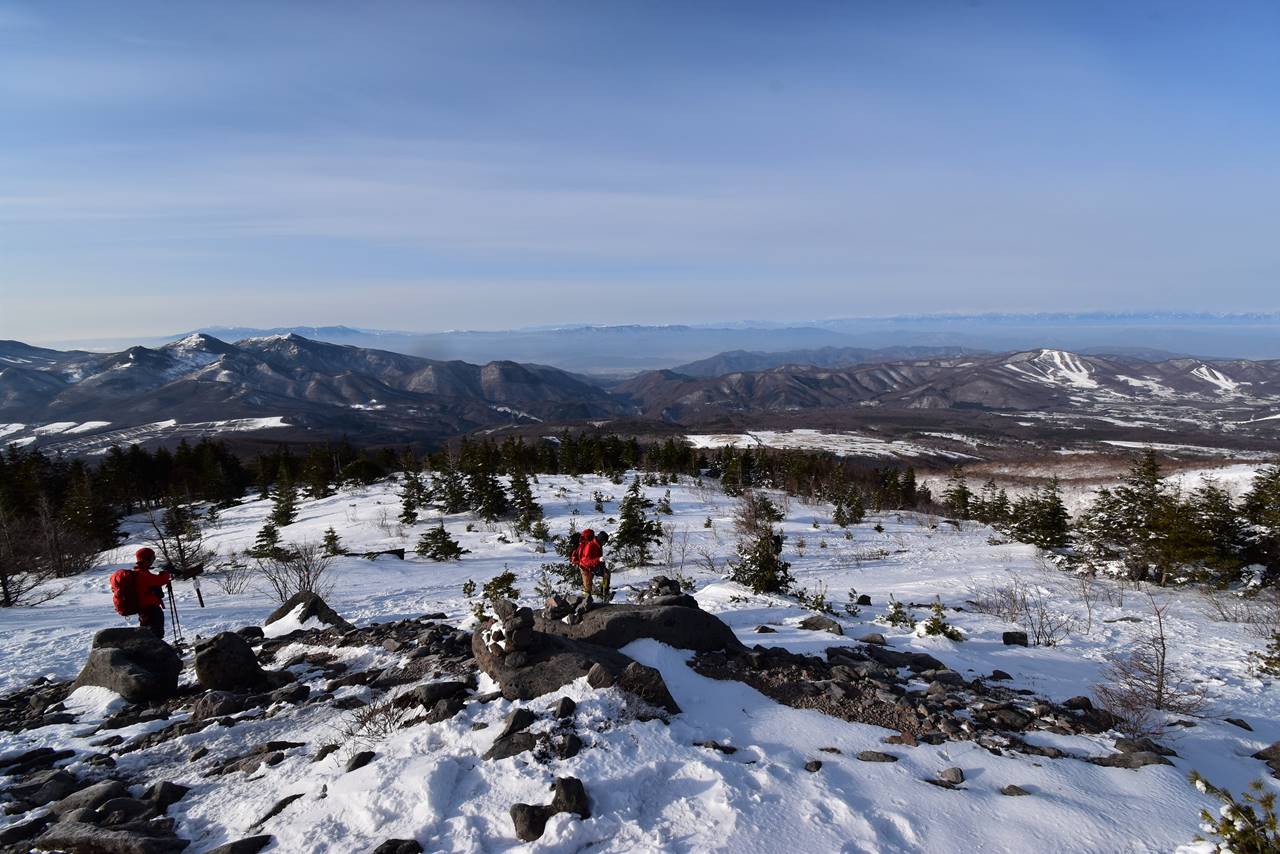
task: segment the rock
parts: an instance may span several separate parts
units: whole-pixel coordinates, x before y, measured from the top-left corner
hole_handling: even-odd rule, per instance
[[[693,745],[699,747],[714,750],[726,755],[732,755],[737,752],[737,748],[731,745],[723,744],[714,740],[706,740],[702,741],[694,741]]]
[[[395,653],[401,651],[404,647],[403,643],[393,638],[389,638],[383,642],[382,646],[384,650],[390,653]]]
[[[1013,678],[1010,674],[1002,670],[996,669],[992,671],[992,672],[989,678],[994,681],[1008,681]]]
[[[591,815],[588,797],[581,781],[574,777],[557,778],[553,786],[554,795],[551,805],[553,813],[569,812],[577,814],[580,818],[587,819]]]
[[[895,762],[899,760],[895,755],[873,750],[863,750],[856,755],[858,759],[865,762]]]
[[[526,729],[537,720],[537,715],[528,709],[523,708],[512,711],[506,721],[503,729],[496,738],[502,739]]]
[[[620,674],[631,661],[628,657],[611,648],[576,641],[556,635],[535,632],[533,643],[527,651],[527,662],[515,667],[507,660],[511,657],[493,654],[483,640],[483,632],[476,632],[471,639],[472,650],[478,665],[501,686],[503,696],[510,700],[529,700],[557,690],[588,674],[597,663],[609,673]]]
[[[241,636],[230,632],[223,632],[209,639],[197,642],[195,648],[195,669],[198,682],[205,688],[213,691],[254,692],[273,690],[292,680],[292,676],[282,672],[267,672],[262,669],[251,647]]]
[[[50,769],[32,773],[26,776],[20,783],[12,784],[8,787],[7,794],[16,799],[37,807],[59,801],[76,791],[83,785],[72,775],[63,769]]]
[[[378,847],[373,850],[372,854],[421,854],[424,850],[421,845],[416,840],[396,839],[391,839],[381,843]]]
[[[415,703],[427,708],[431,708],[441,700],[465,695],[467,690],[466,683],[459,681],[443,681],[418,686],[397,698],[396,705],[401,706],[407,706]]]
[[[883,634],[876,632],[871,632],[864,635],[857,639],[863,643],[876,645],[879,646],[886,646],[887,642]]]
[[[296,705],[306,701],[312,692],[308,685],[300,683],[293,683],[271,692],[267,698],[267,705],[273,705],[279,703],[286,703]],[[288,675],[283,673],[267,671],[268,678]]]
[[[427,715],[425,719],[428,724],[435,724],[453,718],[465,708],[465,701],[460,695],[438,700]]]
[[[862,646],[859,651],[869,658],[884,666],[895,668],[906,667],[914,671],[919,672],[930,670],[947,670],[946,665],[932,656],[925,653],[904,652],[873,645]],[[828,658],[832,653],[832,649],[828,649]],[[836,652],[838,655],[847,653]]]
[[[230,842],[213,849],[209,849],[205,854],[256,854],[269,845],[275,838],[271,835],[257,835]]]
[[[870,596],[866,594],[862,594],[857,597],[856,604],[860,606],[868,606],[872,605],[872,600]]]
[[[531,842],[540,838],[545,830],[546,823],[550,816],[547,806],[516,803],[511,808],[510,812],[516,837],[524,842]]]
[[[1132,769],[1136,769],[1150,765],[1172,765],[1170,761],[1158,753],[1146,751],[1139,751],[1130,753],[1119,753],[1108,756],[1091,758],[1087,761],[1099,766]]]
[[[350,631],[355,628],[329,607],[320,596],[310,592],[300,592],[292,597],[271,613],[263,623],[269,625],[297,611],[296,620],[300,623],[305,623],[313,619],[342,631]]]
[[[843,630],[839,623],[829,617],[818,615],[812,615],[800,621],[799,627],[811,631],[824,631],[839,635],[843,635]]]
[[[169,807],[183,799],[190,791],[190,787],[165,781],[161,781],[149,787],[143,794],[143,799],[153,804],[158,811],[163,814]]]
[[[1117,751],[1121,753],[1130,753],[1147,752],[1156,753],[1163,756],[1176,756],[1175,751],[1158,744],[1148,737],[1142,737],[1137,739],[1121,738],[1116,738],[1113,743]]]
[[[502,760],[532,750],[536,747],[537,739],[531,734],[527,732],[518,732],[504,738],[497,739],[491,747],[482,757],[487,760]]]
[[[174,854],[188,847],[189,842],[161,832],[158,827],[155,836],[131,830],[100,828],[87,823],[64,821],[53,825],[36,839],[36,845],[43,849],[58,850],[74,854]]]
[[[580,737],[574,733],[570,732],[560,741],[557,750],[558,757],[562,759],[567,759],[577,755],[582,749],[584,745]]]
[[[597,690],[612,687],[615,683],[617,678],[617,674],[602,664],[598,663],[593,665],[587,674],[587,680],[589,685]]]
[[[773,628],[767,625],[758,625],[753,631],[756,633],[776,633],[776,629]]]
[[[11,845],[31,839],[44,831],[50,825],[50,819],[46,815],[26,822],[11,824],[0,831],[0,845]]]
[[[1026,632],[1020,631],[1007,631],[1002,634],[1002,640],[1004,645],[1016,645],[1025,647],[1028,646],[1028,636]]]
[[[587,611],[577,625],[567,625],[559,620],[535,619],[533,628],[539,632],[615,649],[620,648],[638,639],[650,638],[674,647],[700,652],[723,651],[740,651],[745,648],[727,625],[714,616],[699,609],[680,606],[610,604]]]
[[[822,767],[823,763],[819,760],[810,760],[803,766],[806,771],[811,773],[819,771]]]
[[[938,776],[940,781],[953,785],[957,785],[962,784],[965,780],[965,776],[963,770],[957,767],[951,767],[942,770]]]
[[[278,801],[256,822],[251,826],[254,828],[260,827],[268,821],[281,813],[291,804],[295,801],[303,797],[303,793],[297,793],[283,798]]]
[[[352,756],[345,767],[346,772],[352,772],[364,767],[372,761],[377,754],[373,751],[366,750],[357,753]]]
[[[682,711],[670,693],[660,672],[655,669],[633,661],[626,667],[616,683],[617,688],[640,699],[649,705],[674,715]]]
[[[196,720],[202,720],[219,718],[235,714],[245,710],[248,705],[248,696],[233,693],[226,691],[211,691],[196,700],[191,709],[191,719]]]
[[[129,790],[124,784],[113,780],[109,780],[92,785],[68,795],[60,800],[49,805],[50,813],[56,816],[62,816],[74,810],[81,809],[95,810],[104,803],[115,798],[129,797]]]
[[[999,789],[1002,795],[1015,797],[1022,796],[1026,796],[1030,795],[1030,792],[1019,786],[1013,784],[1009,784]]]
[[[1223,720],[1227,723],[1248,731],[1253,731],[1251,725],[1241,718],[1226,718]]]
[[[148,630],[137,628],[113,628],[100,631],[95,635],[88,660],[72,686],[72,690],[85,686],[97,686],[111,689],[129,701],[137,703],[162,701],[175,696],[182,662],[175,650]]]
[[[1067,709],[1077,711],[1089,711],[1094,708],[1092,702],[1089,697],[1082,695],[1070,698],[1062,703],[1062,706]]]
[[[576,705],[575,701],[568,697],[561,697],[553,709],[553,714],[555,718],[563,720],[572,716],[576,710]]]
[[[1280,761],[1280,740],[1252,754],[1252,758],[1258,759],[1269,762],[1276,761]]]
[[[248,641],[264,639],[265,634],[262,628],[258,626],[247,626],[237,629],[235,633]]]
[[[336,743],[330,743],[321,746],[312,759],[313,763],[322,761],[330,755],[339,750],[341,746]]]

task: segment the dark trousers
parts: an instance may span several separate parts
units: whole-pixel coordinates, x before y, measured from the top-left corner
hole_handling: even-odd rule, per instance
[[[165,636],[165,621],[164,610],[162,606],[142,607],[139,612],[139,627],[150,629],[159,639],[163,640]]]

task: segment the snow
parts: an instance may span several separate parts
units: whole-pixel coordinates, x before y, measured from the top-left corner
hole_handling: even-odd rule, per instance
[[[1178,394],[1172,389],[1155,380],[1146,378],[1141,379],[1118,374],[1116,378],[1131,385],[1145,389],[1153,395],[1158,397],[1167,398],[1174,398]]]
[[[704,678],[685,666],[690,653],[643,640],[626,647],[627,654],[660,670],[683,712],[665,724],[628,720],[621,695],[578,682],[536,701],[471,704],[447,723],[413,726],[368,744],[341,735],[351,715],[324,704],[288,707],[268,719],[246,714],[232,727],[214,725],[151,749],[118,755],[117,774],[140,783],[164,778],[196,789],[169,811],[196,852],[251,834],[251,825],[285,794],[304,795],[260,830],[276,837],[272,850],[334,854],[371,849],[388,838],[416,838],[427,851],[756,852],[779,851],[1170,852],[1198,834],[1198,810],[1213,803],[1186,781],[1190,769],[1238,792],[1257,777],[1273,792],[1278,785],[1249,754],[1280,738],[1280,691],[1245,671],[1245,652],[1263,645],[1240,624],[1212,622],[1205,600],[1192,589],[1151,590],[1169,604],[1170,654],[1211,692],[1207,713],[1169,739],[1175,764],[1132,771],[1008,752],[998,756],[968,741],[907,747],[882,744],[888,731],[778,704],[741,683]],[[1042,562],[1032,547],[1004,543],[985,527],[965,522],[958,530],[911,513],[872,514],[845,539],[827,505],[787,502],[785,555],[800,586],[828,589],[846,637],[803,631],[796,624],[807,612],[785,596],[756,596],[693,561],[703,550],[721,566],[734,549],[731,499],[686,480],[670,488],[674,515],[659,517],[689,543],[685,558],[614,574],[622,599],[653,574],[690,576],[701,607],[721,617],[746,644],[764,643],[814,655],[873,630],[884,633],[892,648],[930,652],[969,678],[999,668],[1013,675],[1012,686],[1060,701],[1090,691],[1107,652],[1136,642],[1146,623],[1105,621],[1147,614],[1146,592],[1099,579],[1090,626],[1076,579]],[[285,542],[316,541],[332,525],[352,552],[409,546],[439,518],[470,554],[451,564],[345,556],[335,560],[328,603],[357,626],[443,611],[452,625],[470,625],[464,582],[482,583],[509,567],[529,606],[539,566],[552,559],[504,525],[485,525],[467,514],[424,514],[418,525],[397,526],[399,485],[390,481],[301,503],[297,521],[281,530]],[[37,676],[71,679],[82,665],[94,631],[128,623],[112,611],[107,576],[147,539],[141,518],[126,521],[127,538],[97,570],[72,580],[65,596],[39,608],[0,610],[0,691],[9,691]],[[1044,591],[1054,609],[1077,619],[1073,633],[1057,647],[1006,647],[999,634],[1013,626],[970,609],[948,614],[969,640],[959,643],[875,624],[889,598],[963,606],[979,587],[1002,583],[1012,574]],[[588,747],[572,759],[482,761],[506,716],[521,706],[541,713],[534,732],[549,727],[547,711],[561,695],[578,701],[577,730]],[[564,533],[569,523],[609,529],[624,487],[601,477],[542,476],[533,487],[553,532]],[[207,607],[200,609],[188,584],[174,584],[187,639],[259,623],[279,602],[258,588],[231,596],[210,575],[203,586]],[[91,726],[120,702],[111,693],[81,689],[67,702],[78,722],[0,736],[0,757],[41,745],[93,753]],[[555,816],[540,841],[525,846],[514,839],[508,810],[514,802],[546,803],[555,776],[581,778],[591,799],[592,819]],[[236,755],[269,738],[305,742],[276,766],[214,778],[186,759],[198,746],[209,749],[210,761]],[[207,536],[220,553],[248,548],[270,511],[270,502],[253,499],[223,511]],[[1084,757],[1112,753],[1110,737],[1033,734],[1031,739]],[[402,659],[378,646],[335,649],[353,667],[389,667]],[[956,792],[924,783],[951,765],[963,768],[967,782]],[[854,588],[876,603],[851,618],[839,608]],[[344,774],[345,759],[356,749],[376,750],[373,763]],[[854,754],[868,748],[897,754],[894,764],[859,763]],[[337,741],[344,748],[321,763],[311,762],[317,744]],[[692,746],[709,738],[739,748],[733,756]],[[167,724],[157,720],[119,731],[127,739]],[[1011,798],[998,794],[1010,782],[1031,791],[1031,797]],[[325,681],[300,668],[298,677],[318,693]],[[607,494],[604,514],[591,511],[596,489]],[[1253,733],[1222,722],[1226,716],[1245,718]],[[316,649],[299,642],[282,652],[282,658]],[[824,763],[816,774],[802,770],[810,758]],[[751,630],[766,622],[778,631],[762,636]],[[369,696],[367,688],[351,687],[341,695]],[[656,500],[666,486],[644,488]]]
[[[1241,383],[1235,381],[1216,369],[1206,365],[1201,364],[1191,372],[1192,375],[1217,387],[1224,394],[1234,392],[1240,388]]]
[[[264,635],[269,638],[280,637],[296,630],[323,629],[325,624],[315,617],[305,621],[299,621],[300,612],[305,609],[306,604],[300,604],[293,611],[281,618],[263,627]]]
[[[95,431],[110,426],[111,422],[105,421],[87,421],[64,431],[65,434],[77,434]]]
[[[1003,367],[1048,385],[1065,385],[1082,389],[1097,389],[1099,385],[1086,363],[1073,353],[1057,350],[1046,349],[1040,351],[1037,356],[1022,363],[1007,363]]]
[[[0,424],[0,437],[8,436],[13,434],[22,432],[26,429],[26,425],[21,423],[6,423],[4,424]]]
[[[73,691],[64,702],[67,711],[80,716],[80,723],[100,722],[129,704],[123,697],[107,688],[96,686],[82,686]]]
[[[38,436],[51,435],[62,433],[76,426],[76,422],[56,422],[36,427],[31,431]]]

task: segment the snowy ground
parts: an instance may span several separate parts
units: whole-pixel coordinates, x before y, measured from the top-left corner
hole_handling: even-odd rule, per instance
[[[1197,811],[1210,803],[1185,780],[1192,768],[1237,791],[1267,770],[1249,755],[1280,738],[1280,703],[1273,686],[1247,675],[1244,653],[1262,645],[1238,624],[1212,621],[1204,600],[1193,591],[1155,592],[1171,604],[1172,654],[1210,691],[1211,703],[1194,727],[1173,730],[1174,765],[1130,770],[1099,767],[1078,760],[992,754],[970,741],[909,748],[882,745],[889,731],[780,705],[741,683],[712,681],[686,668],[687,652],[641,640],[624,651],[661,671],[683,712],[670,723],[619,723],[620,697],[577,683],[561,692],[579,701],[579,729],[589,748],[571,759],[539,764],[523,756],[494,762],[481,760],[503,718],[521,704],[545,711],[561,693],[530,702],[475,704],[445,723],[408,728],[374,745],[378,759],[357,772],[343,773],[344,753],[312,765],[312,748],[292,750],[278,766],[206,780],[195,765],[158,770],[157,757],[182,758],[200,745],[225,754],[274,737],[314,744],[335,738],[345,713],[313,704],[229,729],[216,726],[119,759],[121,771],[145,780],[164,776],[195,788],[171,810],[194,853],[250,834],[249,827],[285,794],[305,795],[265,826],[279,852],[365,852],[387,837],[415,837],[430,851],[798,851],[1169,852],[1198,833]],[[1124,646],[1145,630],[1145,622],[1110,621],[1149,613],[1145,593],[1102,581],[1090,625],[1076,580],[1040,562],[1031,547],[989,543],[991,530],[967,525],[960,530],[909,514],[872,515],[847,538],[830,523],[830,507],[788,504],[786,554],[799,584],[812,590],[826,585],[847,637],[802,631],[796,624],[808,613],[782,597],[755,597],[721,578],[719,569],[733,549],[729,498],[686,484],[672,488],[674,547],[655,567],[616,574],[615,588],[677,570],[695,579],[698,602],[733,627],[741,639],[813,654],[872,630],[884,632],[892,647],[930,652],[969,677],[999,668],[1013,675],[1014,685],[1060,701],[1090,691],[1106,651]],[[445,523],[470,554],[454,564],[345,557],[334,563],[332,607],[358,625],[442,611],[457,625],[470,626],[463,582],[483,582],[510,567],[529,605],[539,565],[554,558],[517,539],[505,525],[485,526],[459,514]],[[112,612],[105,565],[46,607],[0,612],[0,691],[9,691],[37,676],[75,677],[96,630],[126,623]],[[1068,641],[1056,647],[1005,647],[999,633],[1015,627],[970,611],[952,615],[969,640],[959,643],[871,624],[889,600],[963,605],[977,587],[1002,581],[1012,573],[1042,588],[1078,622]],[[299,520],[281,531],[287,541],[317,540],[332,525],[353,552],[409,546],[436,518],[402,529],[394,484],[384,484],[302,504]],[[544,477],[535,488],[556,534],[570,523],[609,530],[624,488],[598,478]],[[188,637],[259,623],[276,605],[262,591],[230,596],[207,580],[202,610],[185,584],[177,596]],[[550,781],[566,774],[581,778],[592,801],[592,819],[556,815],[541,840],[526,846],[514,839],[508,810],[514,802],[546,803]],[[42,745],[90,750],[87,726],[120,700],[97,690],[74,694],[81,722],[0,736],[0,757]],[[211,538],[222,551],[249,547],[269,508],[256,499],[224,513]],[[1110,738],[1036,735],[1029,738],[1084,756],[1111,753]],[[963,790],[943,790],[923,782],[950,765],[965,770]],[[871,595],[874,605],[851,619],[839,607],[851,589]],[[378,648],[348,648],[341,654],[386,665],[399,658]],[[852,754],[875,747],[900,755],[896,764],[861,763]],[[137,523],[128,542],[109,557],[118,566],[147,538]],[[708,738],[740,748],[731,756],[691,746]],[[611,496],[604,514],[593,513],[591,493],[598,489]],[[1023,786],[1032,796],[1012,799],[998,793],[1007,783]],[[1223,717],[1245,718],[1253,733],[1222,722]],[[810,758],[824,762],[816,774],[802,769]],[[754,634],[762,622],[775,626],[777,634]],[[126,738],[155,724],[122,730]]]

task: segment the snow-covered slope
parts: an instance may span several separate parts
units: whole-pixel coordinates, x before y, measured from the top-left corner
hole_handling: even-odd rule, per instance
[[[194,787],[170,812],[194,853],[260,831],[275,837],[270,852],[366,852],[387,838],[415,838],[429,851],[756,852],[1170,852],[1198,833],[1197,811],[1210,802],[1185,780],[1192,768],[1237,791],[1267,770],[1248,755],[1280,738],[1280,698],[1272,685],[1247,675],[1243,656],[1261,644],[1238,624],[1212,622],[1194,591],[1152,591],[1170,607],[1171,655],[1211,693],[1210,707],[1166,740],[1177,753],[1172,765],[1129,770],[984,748],[971,741],[886,747],[887,730],[781,705],[739,682],[706,679],[684,665],[689,653],[644,640],[625,648],[629,655],[660,670],[682,710],[671,723],[630,721],[619,695],[578,683],[537,701],[472,704],[449,722],[417,725],[313,763],[314,745],[337,739],[352,714],[321,703],[291,707],[265,719],[246,712],[234,727],[217,726],[117,758],[117,772],[141,780],[167,779]],[[782,596],[755,596],[705,569],[706,554],[719,568],[732,552],[731,501],[714,490],[686,484],[672,488],[672,553],[660,549],[659,566],[616,573],[615,588],[638,584],[655,573],[691,576],[699,603],[729,624],[742,640],[814,655],[874,630],[884,633],[893,648],[931,653],[968,678],[1004,669],[1015,687],[1058,701],[1090,691],[1106,652],[1132,643],[1146,629],[1147,593],[1096,581],[1089,615],[1078,581],[1042,563],[1030,547],[991,540],[991,530],[967,524],[958,529],[907,513],[869,517],[846,537],[830,523],[830,506],[790,503],[785,553],[800,586],[825,589],[837,606],[844,637],[798,628],[807,612]],[[464,582],[482,583],[509,567],[529,605],[540,565],[552,559],[502,525],[484,525],[463,513],[443,521],[470,554],[455,563],[345,557],[335,563],[330,604],[357,626],[442,611],[454,625],[471,625]],[[79,579],[59,601],[36,609],[0,611],[0,690],[9,691],[37,676],[74,677],[97,629],[126,624],[111,609],[106,567]],[[1013,573],[1045,594],[1053,610],[1076,619],[1071,635],[1055,648],[1003,646],[1000,633],[1014,627],[968,609],[947,614],[969,639],[960,643],[878,625],[889,600],[964,606],[977,587],[1004,582]],[[281,530],[286,541],[316,541],[332,525],[353,552],[411,545],[437,517],[398,527],[397,486],[389,483],[302,503],[298,520]],[[535,731],[549,726],[547,710],[562,693],[578,701],[577,726],[587,748],[574,758],[481,760],[507,714],[521,706],[541,713]],[[554,533],[576,524],[611,530],[623,488],[601,478],[542,477],[534,487]],[[202,610],[187,585],[179,584],[178,602],[187,638],[259,623],[277,604],[260,591],[229,595],[206,578]],[[514,802],[545,803],[551,780],[569,774],[584,781],[593,817],[555,816],[541,840],[527,846],[515,840],[508,811]],[[0,758],[41,745],[94,753],[92,726],[112,700],[93,692],[73,696],[80,722],[0,735]],[[223,553],[249,547],[270,506],[254,499],[224,512],[209,537]],[[206,764],[270,739],[303,742],[276,765],[220,777],[205,776]],[[1113,753],[1110,737],[1036,734],[1027,738],[1084,757]],[[337,649],[343,661],[362,666],[395,666],[405,654],[356,645]],[[962,768],[967,781],[956,791],[926,784],[948,766]],[[107,559],[117,566],[146,538],[142,522],[133,522],[128,541]],[[875,603],[852,618],[838,609],[855,588]],[[250,828],[279,798],[303,796],[257,831]],[[348,755],[366,747],[377,754],[367,767],[345,774]],[[900,757],[894,764],[859,762],[857,752],[886,749]],[[152,721],[119,730],[126,740],[164,723]],[[709,739],[738,748],[729,755],[693,745]],[[303,666],[294,669],[318,693],[325,682]],[[370,689],[352,685],[337,696],[369,699]],[[603,515],[592,512],[594,490],[609,495]],[[1000,795],[1007,784],[1022,786],[1030,797]],[[1224,722],[1224,717],[1244,718],[1252,732]],[[280,658],[315,650],[299,642]],[[200,748],[210,751],[204,763],[186,759]],[[763,623],[776,633],[753,633]]]

